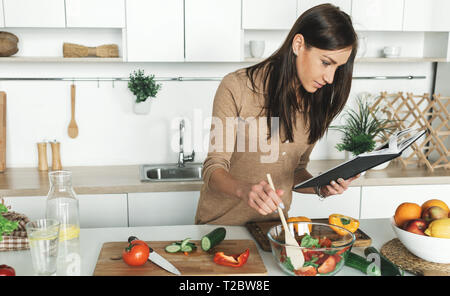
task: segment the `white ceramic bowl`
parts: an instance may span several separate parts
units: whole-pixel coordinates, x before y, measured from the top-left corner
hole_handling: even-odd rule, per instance
[[[407,249],[413,254],[420,258],[430,262],[439,263],[450,264],[450,239],[444,238],[438,238],[421,235],[409,232],[402,229],[396,226],[394,218],[392,216],[391,220],[391,224],[394,231],[398,238]]]
[[[387,46],[383,48],[383,52],[386,58],[395,58],[400,56],[401,51],[401,47],[399,46]]]

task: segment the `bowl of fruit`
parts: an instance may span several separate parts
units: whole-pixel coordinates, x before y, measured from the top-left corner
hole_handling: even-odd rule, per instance
[[[450,249],[450,211],[445,202],[437,199],[433,199],[425,202],[420,206],[419,204],[410,202],[404,202],[397,207],[395,214],[391,220],[392,227],[397,237],[402,243],[411,253],[424,260],[436,263],[442,263],[446,264],[450,263],[450,252],[446,251]]]
[[[294,248],[303,253],[304,259],[303,267],[295,270],[286,252],[284,229],[282,225],[273,226],[267,233],[274,258],[283,271],[289,275],[298,276],[317,276],[315,275],[330,276],[336,274],[341,270],[356,238],[352,232],[342,227],[335,225],[323,223],[307,222],[293,222],[287,223],[289,230],[294,236],[300,246]]]

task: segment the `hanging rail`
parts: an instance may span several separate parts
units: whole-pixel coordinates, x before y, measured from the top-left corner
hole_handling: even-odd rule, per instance
[[[85,77],[87,78],[79,77],[39,77],[35,78],[25,77],[0,77],[0,81],[73,81],[71,82],[80,81],[93,81],[102,82],[106,81],[110,82],[121,81],[129,81],[129,78],[117,78]],[[221,81],[223,77],[159,77],[155,77],[155,81]],[[414,76],[408,75],[410,76],[356,76],[352,79],[359,80],[382,80],[401,79],[405,80],[422,79],[426,79],[426,76]]]

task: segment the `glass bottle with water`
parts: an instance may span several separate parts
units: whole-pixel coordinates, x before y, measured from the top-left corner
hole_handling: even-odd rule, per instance
[[[57,265],[57,275],[80,275],[81,271],[80,241],[79,238],[80,229],[79,218],[79,207],[78,200],[72,186],[72,173],[69,171],[54,171],[49,173],[50,187],[47,200],[46,213],[47,219],[54,219],[60,221],[59,241]]]

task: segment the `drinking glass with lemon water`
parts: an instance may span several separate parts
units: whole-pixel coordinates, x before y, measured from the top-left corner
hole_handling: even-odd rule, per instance
[[[57,266],[58,247],[59,229],[60,225],[59,221],[52,219],[40,219],[35,221],[31,221],[26,224],[26,228],[31,254],[33,267],[37,275],[43,275],[47,276],[56,274]]]

